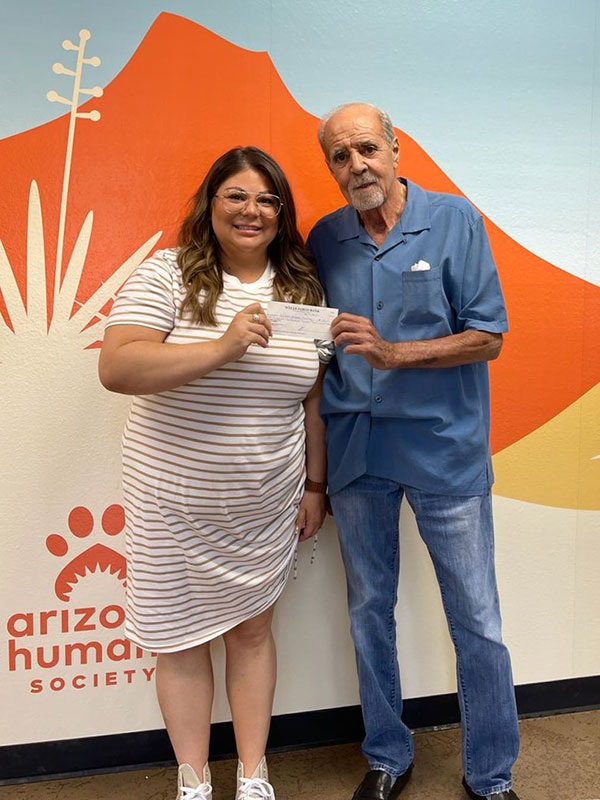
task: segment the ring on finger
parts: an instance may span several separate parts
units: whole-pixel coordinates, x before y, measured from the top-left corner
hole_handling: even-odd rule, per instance
[[[252,321],[256,323],[260,322],[260,313],[258,312],[253,312],[252,317]]]

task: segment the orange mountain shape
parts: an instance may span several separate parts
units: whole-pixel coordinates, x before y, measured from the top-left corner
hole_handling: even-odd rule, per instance
[[[155,21],[131,59],[105,91],[104,97],[87,102],[83,110],[99,109],[101,121],[78,120],[76,129],[63,270],[88,209],[94,210],[94,229],[77,302],[83,302],[145,240],[162,228],[161,248],[173,244],[187,202],[215,157],[234,145],[254,144],[267,150],[281,163],[292,184],[304,235],[318,218],[344,202],[325,165],[316,138],[318,119],[303,110],[289,93],[267,54],[245,51],[185,18],[163,12]],[[600,381],[600,289],[533,255],[486,218],[509,310],[511,328],[500,360],[492,364],[493,402],[493,450],[500,451],[545,424]],[[62,118],[0,141],[0,161],[5,187],[0,203],[0,234],[24,298],[26,291],[25,266],[28,192],[32,178],[39,183],[44,220],[48,290],[51,296],[68,118]],[[404,132],[397,131],[401,146],[400,172],[429,190],[462,193],[421,147]],[[67,78],[54,76],[57,91],[64,94]],[[95,80],[87,66],[83,83]]]

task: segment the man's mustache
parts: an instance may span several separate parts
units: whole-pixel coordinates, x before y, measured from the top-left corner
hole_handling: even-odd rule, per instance
[[[369,183],[377,183],[378,180],[376,176],[368,172],[367,173],[363,173],[360,177],[353,180],[351,182],[349,185],[350,190],[354,189]]]

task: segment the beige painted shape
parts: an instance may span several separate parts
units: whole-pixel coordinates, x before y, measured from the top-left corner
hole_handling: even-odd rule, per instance
[[[577,521],[577,534],[575,558],[575,567],[576,593],[573,656],[574,670],[577,675],[600,675],[600,582],[598,578],[598,571],[600,563],[600,515],[592,512],[579,511]]]
[[[502,497],[494,497],[494,507],[496,550],[496,565],[503,623],[503,638],[511,653],[514,677],[517,684],[533,683],[574,677],[573,650],[577,590],[575,561],[578,512],[568,509],[548,507]]]
[[[600,384],[597,385],[555,417],[532,433],[497,454],[494,458],[496,481],[494,489],[495,494],[547,506],[587,510],[600,510]]]

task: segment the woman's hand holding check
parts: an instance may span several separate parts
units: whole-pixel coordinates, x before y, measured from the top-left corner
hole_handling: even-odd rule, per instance
[[[220,340],[221,344],[225,349],[226,361],[236,361],[244,355],[250,345],[256,344],[266,348],[272,332],[271,324],[265,312],[260,303],[256,302],[249,305],[236,314]]]

